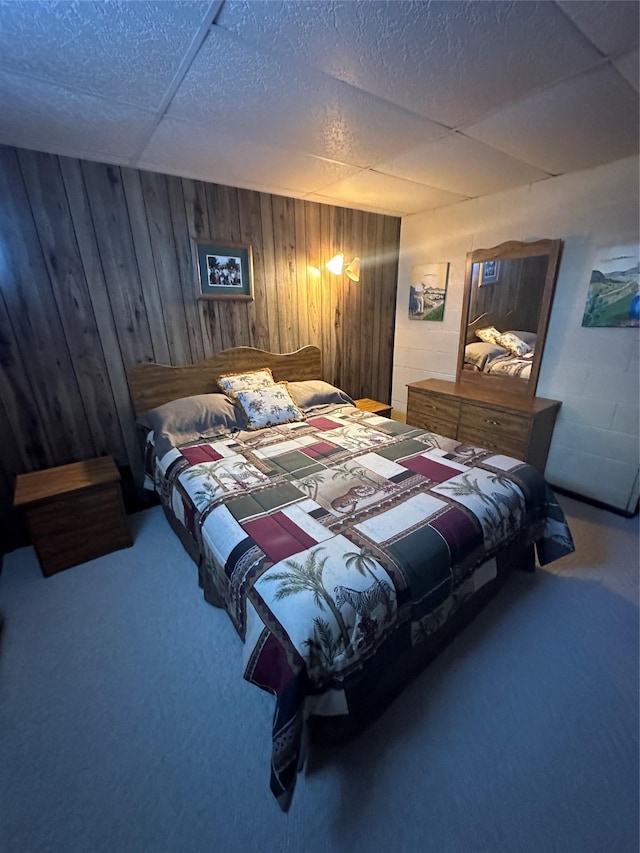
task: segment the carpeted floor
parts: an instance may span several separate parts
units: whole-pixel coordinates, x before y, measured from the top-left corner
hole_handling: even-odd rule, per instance
[[[225,614],[204,603],[195,571],[158,507],[130,517],[136,545],[44,580],[31,547],[7,554],[0,580],[0,610],[5,617],[0,644],[0,849],[6,853],[227,853],[250,851],[265,853],[361,853],[432,851],[436,853],[638,853],[638,518],[628,519],[561,497],[576,541],[578,553],[532,575],[516,574],[493,602],[366,732],[348,746],[314,755],[309,770],[300,777],[290,813],[281,814],[268,789],[272,698],[241,679],[241,644]]]

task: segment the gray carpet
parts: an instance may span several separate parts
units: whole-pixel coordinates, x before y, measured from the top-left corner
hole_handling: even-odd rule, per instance
[[[31,547],[7,554],[0,580],[0,610],[6,618],[0,644],[0,848],[6,853],[165,853],[183,853],[393,851],[548,853],[638,853],[638,518],[628,519],[561,497],[577,543],[577,553],[533,575],[516,574],[488,607],[359,739],[342,748],[315,754],[307,772],[300,777],[290,813],[281,814],[268,789],[272,698],[241,679],[241,644],[225,614],[204,603],[195,570],[157,507],[130,517],[136,545],[44,580]]]

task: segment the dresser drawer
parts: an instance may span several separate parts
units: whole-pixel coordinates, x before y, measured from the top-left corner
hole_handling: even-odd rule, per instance
[[[457,425],[460,413],[460,403],[459,399],[419,391],[409,387],[408,392],[407,423],[416,427],[452,437],[456,437]]]
[[[525,459],[528,452],[528,443],[530,427],[530,418],[515,412],[508,412],[470,402],[463,401],[461,405],[460,420],[458,431],[458,439],[462,442],[481,446],[491,450],[518,458]]]

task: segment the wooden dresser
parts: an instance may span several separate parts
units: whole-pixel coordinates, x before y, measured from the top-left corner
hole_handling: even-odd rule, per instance
[[[537,397],[528,397],[443,380],[429,379],[408,384],[407,424],[456,439],[462,443],[481,447],[526,461],[544,473],[554,426],[561,402]]]

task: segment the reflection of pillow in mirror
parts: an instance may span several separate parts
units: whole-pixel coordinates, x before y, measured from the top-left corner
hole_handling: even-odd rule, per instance
[[[483,342],[474,342],[469,344],[465,347],[464,360],[466,363],[471,364],[479,370],[483,370],[486,363],[498,357],[507,355],[509,353],[502,347],[491,343]]]
[[[512,333],[505,333],[498,336],[496,343],[502,346],[515,356],[522,357],[532,353],[532,347],[519,337]]]
[[[520,330],[508,330],[503,334],[511,334],[517,336],[531,347],[535,347],[537,340],[537,335],[535,332]]]
[[[476,330],[476,336],[481,340],[487,343],[499,343],[497,339],[502,334],[499,330],[493,326],[492,326]]]

